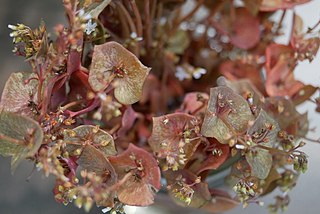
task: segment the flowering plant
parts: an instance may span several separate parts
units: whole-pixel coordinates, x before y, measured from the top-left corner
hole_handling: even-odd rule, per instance
[[[293,14],[293,24],[289,45],[278,44],[274,41],[282,32],[282,22],[287,10],[310,0],[291,0],[270,1],[265,0],[219,1],[202,0],[196,1],[172,0],[63,0],[69,26],[59,25],[55,26],[55,36],[50,37],[43,22],[35,31],[23,24],[11,25],[15,54],[24,57],[31,67],[31,72],[17,72],[12,74],[5,85],[0,104],[0,154],[12,157],[12,171],[24,158],[33,161],[36,168],[43,171],[46,176],[55,175],[56,181],[53,192],[56,200],[65,204],[74,201],[75,205],[89,211],[94,203],[107,209],[103,211],[122,214],[124,205],[141,206],[152,205],[157,191],[167,192],[178,205],[199,208],[212,213],[221,212],[232,208],[241,203],[246,206],[250,203],[261,203],[259,197],[269,193],[277,188],[286,193],[295,186],[299,174],[307,170],[307,155],[299,149],[305,144],[303,140],[309,130],[307,115],[296,112],[296,106],[309,99],[316,104],[316,110],[320,111],[320,99],[311,100],[318,87],[307,85],[295,79],[293,72],[299,61],[307,60],[312,61],[319,48],[320,41],[317,29],[319,22],[305,32],[300,16]],[[226,169],[230,170],[225,182],[234,190],[234,194],[212,187],[208,181],[210,177]],[[269,205],[270,211],[275,212],[286,207],[289,202],[288,193],[277,197],[275,204]],[[279,22],[272,21],[271,15],[280,10],[284,12]]]

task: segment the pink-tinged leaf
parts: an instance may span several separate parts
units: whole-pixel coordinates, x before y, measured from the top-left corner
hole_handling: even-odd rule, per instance
[[[237,8],[236,11],[236,17],[233,24],[232,31],[230,34],[231,43],[237,47],[241,48],[242,49],[248,49],[252,48],[257,45],[260,40],[260,22],[258,18],[258,17],[253,16],[246,8]]]
[[[209,98],[209,95],[205,93],[197,92],[190,92],[192,93],[187,93],[184,98],[183,102],[180,109],[184,112],[190,114],[194,114],[200,112],[204,112],[206,104]]]
[[[128,106],[128,107],[125,111],[122,117],[122,125],[118,132],[118,136],[123,136],[133,127],[134,123],[138,117],[138,113],[134,111],[132,107],[130,106]]]
[[[81,154],[77,162],[79,164],[80,168],[85,170],[88,172],[93,172],[102,179],[102,184],[111,187],[116,184],[117,180],[117,175],[115,170],[106,157],[102,152],[91,145],[86,145],[83,149]],[[116,192],[112,190],[110,191],[105,193],[105,194],[102,200],[96,201],[97,205],[102,206],[112,207],[114,203],[115,193]]]
[[[303,88],[304,84],[301,82],[294,79],[293,70],[296,64],[294,57],[294,51],[291,47],[283,45],[277,44],[272,44],[267,47],[266,52],[266,91],[269,96],[291,96],[293,95]]]
[[[209,147],[206,152],[205,154],[205,158],[199,166],[196,174],[198,175],[199,174],[204,171],[209,170],[214,170],[220,167],[228,158],[230,153],[230,149],[229,145],[225,144],[222,144],[218,142],[213,138],[208,138],[208,139],[210,143]]]
[[[41,128],[37,122],[27,117],[15,114],[15,113],[5,111],[0,109],[0,154],[4,156],[12,156],[11,164],[12,172],[16,169],[17,165],[24,159],[28,157],[33,157],[38,151],[42,143],[43,137],[43,133]]]
[[[117,100],[123,104],[132,104],[136,102],[141,98],[142,94],[143,85],[146,78],[150,70],[150,69],[142,64],[137,57],[118,43],[114,42],[108,42],[101,45],[95,45],[92,58],[92,62],[89,74],[89,83],[93,90],[98,92],[103,90],[107,88],[112,81],[114,84],[114,94]]]
[[[295,54],[298,60],[302,61],[306,59],[307,59],[311,62],[313,60],[317,53],[319,49],[320,43],[320,38],[317,36],[313,36],[312,33],[308,34],[303,32],[303,21],[300,16],[296,15],[298,14],[293,14],[293,27],[291,35],[290,43],[292,47],[295,51]]]
[[[227,35],[230,39],[230,43],[239,48],[246,50],[255,47],[259,43],[261,34],[260,29],[260,22],[259,18],[253,15],[245,8],[241,7],[235,9],[235,17],[230,16],[230,10],[224,10],[221,16],[217,21],[211,21],[211,24],[223,35]]]
[[[184,166],[189,160],[196,149],[200,142],[200,138],[198,136],[199,128],[197,119],[193,116],[183,113],[176,113],[153,118],[153,128],[151,137],[149,139],[149,144],[154,152],[155,152],[158,158],[165,161],[163,168],[169,168],[175,170]]]
[[[201,208],[209,213],[211,213],[216,214],[225,212],[239,206],[240,202],[232,198],[229,194],[222,191],[220,190],[215,190],[217,189],[213,190],[210,190],[210,191],[212,198],[208,204]]]
[[[83,126],[79,126],[74,129],[69,131],[65,133],[64,139],[67,144],[67,148],[71,153],[71,155],[79,155],[79,153],[83,148],[88,145],[92,145],[93,146],[99,150],[107,157],[112,155],[116,155],[117,153],[115,146],[114,141],[111,135],[105,131],[96,126],[88,125],[81,125]],[[76,150],[80,149],[80,151]]]
[[[225,86],[221,86],[219,87],[211,88],[210,93],[210,97],[204,121],[202,125],[201,132],[204,136],[216,138],[219,142],[224,144],[228,143],[234,134],[239,133],[243,133],[247,130],[249,122],[254,120],[254,117],[246,100],[241,96],[237,94],[231,89]]]
[[[0,108],[6,111],[14,112],[15,113],[33,118],[37,112],[37,100],[38,80],[34,79],[36,77],[35,74],[26,72],[18,72],[16,73],[12,73],[5,85],[2,95],[0,104]]]
[[[161,177],[159,168],[157,162],[152,155],[148,152],[131,144],[130,144],[127,150],[117,156],[109,157],[110,162],[114,167],[118,175],[118,179],[123,182],[117,190],[117,195],[119,200],[123,203],[128,205],[137,206],[146,206],[152,204],[154,201],[154,194],[161,188],[160,179]]]
[[[260,7],[260,11],[274,11],[282,9],[290,9],[298,5],[308,3],[306,2],[310,2],[310,0],[262,0],[261,6]]]
[[[260,72],[260,68],[249,64],[245,64],[238,61],[233,61],[229,60],[222,63],[219,68],[220,73],[224,75],[228,80],[234,81],[242,79],[247,79],[256,87],[261,91],[263,92],[264,88]]]
[[[191,172],[187,170],[183,169],[184,170],[172,171],[163,172],[168,184],[168,190],[169,194],[174,201],[176,203],[181,206],[186,207],[191,207],[198,208],[202,207],[206,204],[211,200],[211,195],[209,191],[208,184],[201,181],[201,179]]]

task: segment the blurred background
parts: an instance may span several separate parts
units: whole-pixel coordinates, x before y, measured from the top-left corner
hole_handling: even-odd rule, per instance
[[[83,210],[76,208],[71,204],[66,207],[55,202],[52,192],[52,188],[54,184],[53,178],[47,178],[40,172],[34,172],[29,179],[33,166],[31,163],[25,162],[19,166],[14,175],[11,175],[10,168],[10,158],[4,158],[0,156],[0,214],[16,214],[20,213],[29,214],[69,214],[85,213]],[[29,69],[23,58],[15,57],[12,52],[12,40],[9,36],[10,31],[7,27],[8,24],[24,23],[32,28],[37,27],[41,19],[45,21],[49,33],[55,25],[59,23],[65,23],[63,8],[61,4],[62,0],[0,0],[0,91],[2,91],[5,83],[11,72],[25,70]],[[308,143],[303,149],[309,156],[309,169],[305,174],[301,175],[296,188],[290,193],[291,201],[287,213],[292,214],[314,214],[319,213],[320,205],[318,197],[320,196],[320,144]],[[320,86],[320,55],[319,53],[311,65],[307,62],[300,63],[296,72],[296,77],[304,82]],[[179,208],[172,204],[165,198],[159,197],[157,200],[159,205],[151,208],[131,209],[130,213],[141,214],[148,213],[171,214],[179,212],[190,213],[203,213],[195,210],[187,210]],[[296,12],[303,18],[306,26],[312,26],[320,19],[320,0],[315,0],[303,6],[296,7]],[[299,107],[299,111],[304,112],[309,110],[309,117],[311,122],[310,127],[317,127],[316,131],[308,134],[310,138],[318,139],[320,136],[320,114],[314,113],[314,105],[307,103]],[[268,213],[267,209],[259,207],[256,205],[250,205],[249,208],[243,209],[240,207],[229,212],[226,214],[245,214]],[[279,39],[279,43],[287,43],[291,18],[289,14],[285,23],[287,28],[287,35]],[[269,195],[263,199],[266,205],[272,202],[274,195]],[[89,213],[102,213],[100,208],[95,208]]]

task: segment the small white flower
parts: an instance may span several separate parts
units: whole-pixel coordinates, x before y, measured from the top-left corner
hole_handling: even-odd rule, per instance
[[[9,24],[8,23],[8,28],[12,30],[17,30],[17,26]]]
[[[130,35],[131,39],[132,39],[138,42],[138,41],[142,41],[143,38],[142,37],[138,37],[137,33],[136,32],[132,32]]]
[[[96,27],[97,27],[97,24],[96,23],[92,23],[92,19],[90,19],[87,23],[85,29],[86,34],[89,35],[93,32],[94,32]]]
[[[183,81],[185,79],[190,79],[190,74],[185,70],[186,69],[180,66],[177,66],[175,76],[181,81]]]
[[[103,211],[101,212],[105,213],[109,212],[112,208],[108,207],[105,208],[101,210]]]
[[[196,79],[200,79],[202,75],[206,74],[207,73],[206,69],[202,68],[196,68],[193,73],[193,77]]]

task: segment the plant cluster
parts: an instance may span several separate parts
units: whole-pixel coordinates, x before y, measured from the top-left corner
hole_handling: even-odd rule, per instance
[[[54,196],[57,201],[66,204],[72,202],[88,211],[95,205],[105,207],[104,212],[123,213],[124,205],[141,206],[152,205],[157,191],[167,192],[178,205],[200,208],[212,213],[225,211],[243,203],[244,207],[251,203],[263,204],[258,198],[277,188],[284,192],[269,209],[273,212],[285,209],[289,202],[287,192],[295,186],[299,174],[307,170],[308,156],[300,150],[309,129],[307,115],[298,113],[295,107],[309,99],[316,104],[316,110],[320,111],[320,98],[314,99],[310,98],[319,88],[296,80],[293,72],[300,61],[313,60],[319,48],[319,22],[305,31],[300,17],[294,13],[292,19],[293,25],[289,45],[277,44],[274,40],[283,33],[282,22],[287,10],[310,0],[263,0],[221,1],[202,0],[196,1],[168,0],[63,0],[68,26],[56,25],[53,36],[48,33],[44,23],[34,30],[24,24],[10,25],[16,55],[24,57],[31,67],[31,71],[13,73],[8,80],[3,91],[0,106],[0,155],[12,157],[12,171],[24,158],[33,161],[37,169],[55,177]],[[208,178],[228,168],[232,169],[225,181],[236,193],[230,194],[211,185]],[[279,21],[273,21],[270,16],[281,10],[283,15]]]

